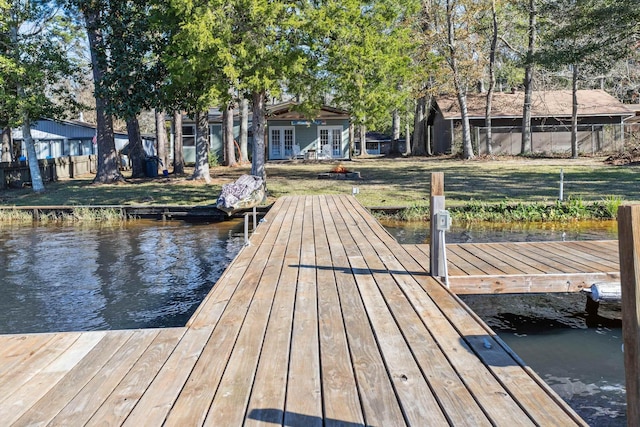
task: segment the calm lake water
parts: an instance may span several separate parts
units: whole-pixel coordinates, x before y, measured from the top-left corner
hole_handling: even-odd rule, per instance
[[[89,227],[71,226],[0,227],[0,279],[2,294],[0,301],[0,334],[183,326],[243,244],[243,224],[237,220],[214,224],[192,224],[177,222],[162,222],[137,221],[118,226]]]
[[[596,326],[588,327],[585,306],[586,297],[579,294],[545,294],[541,295],[468,295],[461,297],[495,332],[579,414],[592,426],[626,426],[626,399],[624,385],[624,367],[619,303],[600,304],[599,318],[593,320]],[[508,241],[547,241],[617,239],[617,221],[604,222],[586,222],[562,224],[476,224],[466,227],[454,226],[446,236],[446,242],[453,243]],[[428,243],[429,229],[426,223],[412,223],[383,222],[386,228],[402,243]]]
[[[243,245],[243,223],[236,220],[216,224],[195,224],[176,222],[137,221],[113,227],[49,226],[25,227],[0,226],[0,334],[14,333],[183,326]],[[597,327],[586,327],[583,295],[543,295],[464,296],[463,300],[491,326],[505,342],[584,418],[593,426],[626,426],[622,341],[619,323],[607,321],[619,317],[619,304],[601,307],[602,316]],[[455,227],[447,235],[448,242],[524,241],[594,239],[617,239],[616,222],[587,224],[549,225],[516,224],[512,225],[477,224],[471,227]],[[384,223],[401,243],[427,243],[429,231],[426,224]]]

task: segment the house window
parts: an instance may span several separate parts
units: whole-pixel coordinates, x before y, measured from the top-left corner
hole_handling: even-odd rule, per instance
[[[295,134],[294,127],[287,127],[278,126],[274,127],[270,127],[269,133],[270,149],[270,159],[278,159],[291,158],[293,155],[293,148],[295,144]]]
[[[182,136],[183,146],[193,147],[195,146],[196,130],[195,125],[183,125],[182,128]]]

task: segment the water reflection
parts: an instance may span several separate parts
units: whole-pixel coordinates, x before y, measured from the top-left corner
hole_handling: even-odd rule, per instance
[[[481,222],[466,224],[454,224],[446,235],[447,242],[452,243],[516,242],[578,240],[600,240],[617,239],[617,221],[578,221],[563,223],[531,223],[527,222],[515,223],[503,223]],[[429,222],[408,222],[381,220],[382,225],[402,244],[416,244],[429,243]]]
[[[52,226],[0,228],[0,288],[4,296],[0,301],[0,333],[14,333],[180,326],[184,324],[242,246],[242,223],[235,221],[213,224],[162,223],[143,221],[137,221],[116,227],[62,227]]]

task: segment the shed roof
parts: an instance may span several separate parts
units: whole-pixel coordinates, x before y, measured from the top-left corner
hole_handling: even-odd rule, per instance
[[[614,97],[602,90],[577,90],[578,105],[578,116],[633,116],[634,112]],[[559,90],[557,91],[533,91],[532,96],[532,117],[572,117],[572,90]],[[499,92],[494,94],[492,102],[492,117],[499,118],[521,118],[524,104],[524,92],[507,93]],[[445,96],[437,99],[437,104],[445,119],[461,119],[461,114],[456,96]],[[485,119],[486,94],[475,94],[467,94],[467,106],[470,118]]]

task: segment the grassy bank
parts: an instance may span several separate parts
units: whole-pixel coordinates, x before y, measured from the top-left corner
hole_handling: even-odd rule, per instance
[[[359,187],[358,200],[367,207],[401,206],[407,208],[407,219],[419,217],[428,204],[430,172],[441,172],[445,173],[445,191],[448,207],[452,209],[457,219],[492,219],[498,217],[514,220],[555,220],[570,217],[588,218],[607,213],[621,202],[640,202],[639,168],[635,166],[614,166],[605,164],[602,158],[558,159],[499,158],[495,160],[464,161],[448,158],[396,158],[314,163],[293,162],[267,164],[269,202],[286,195],[327,194],[351,194],[353,187]],[[35,194],[28,189],[0,190],[0,203],[5,206],[88,205],[214,205],[223,184],[234,181],[242,174],[250,171],[248,166],[234,168],[216,167],[211,170],[212,184],[191,181],[185,177],[176,177],[134,180],[119,185],[92,185],[91,177],[47,184],[45,194]],[[362,179],[357,181],[318,180],[318,174],[329,171],[339,163],[352,171],[360,172]],[[564,171],[564,195],[567,202],[558,205],[560,169]]]

